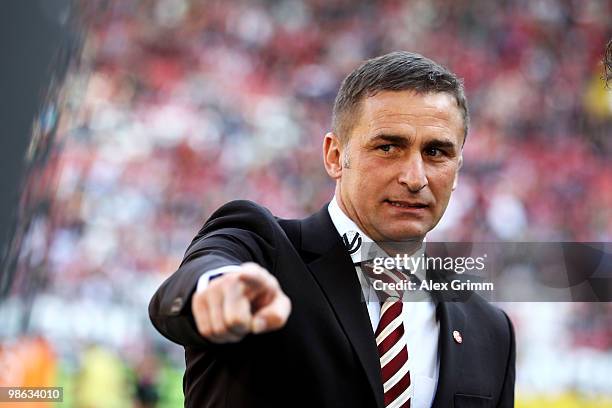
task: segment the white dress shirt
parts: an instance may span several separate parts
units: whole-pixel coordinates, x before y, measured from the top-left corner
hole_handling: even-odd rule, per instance
[[[414,395],[411,401],[411,408],[428,408],[432,405],[437,385],[439,369],[438,346],[439,330],[439,323],[436,318],[435,305],[429,294],[425,301],[406,301],[402,311],[409,358],[411,384],[414,383]],[[328,206],[328,210],[333,223],[341,237],[346,233],[359,233],[364,243],[375,243],[342,211],[335,197]],[[380,303],[373,288],[362,272],[360,267],[356,266],[356,272],[360,282],[373,330],[375,333],[380,317]],[[350,256],[355,264],[368,259],[362,259],[362,251],[357,251]],[[418,269],[415,273],[419,279],[424,280],[425,271]],[[419,256],[419,253],[424,251],[424,244],[419,251],[412,256]],[[406,295],[410,300],[411,292],[406,290]],[[422,295],[422,293],[415,293],[415,296]]]

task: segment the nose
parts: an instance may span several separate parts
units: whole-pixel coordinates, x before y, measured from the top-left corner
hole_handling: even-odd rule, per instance
[[[420,154],[411,156],[407,162],[402,167],[398,180],[399,183],[407,187],[410,192],[417,193],[428,185],[428,181],[425,166],[422,158]]]

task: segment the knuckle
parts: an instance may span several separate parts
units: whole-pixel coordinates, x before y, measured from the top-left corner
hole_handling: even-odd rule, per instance
[[[243,272],[238,272],[236,273],[229,273],[217,279],[224,286],[230,285],[235,283],[235,282],[239,280],[239,274]]]
[[[195,321],[198,322],[202,322],[205,318],[206,320],[206,315],[207,315],[205,306],[201,305],[197,305],[194,307],[192,307],[192,313]]]
[[[202,336],[207,338],[211,336],[212,334],[210,327],[199,327],[199,332]]]
[[[213,280],[210,282],[208,287],[204,292],[204,293],[213,294],[222,291],[224,287],[228,283],[226,283],[229,278],[231,278],[231,276],[229,276],[225,275]]]
[[[205,304],[205,301],[204,292],[197,292],[193,294],[191,303],[192,309],[194,312],[203,308]]]
[[[241,321],[239,317],[234,315],[230,315],[226,320],[226,322],[229,327],[233,327],[237,326],[241,324]]]
[[[226,332],[231,333],[232,333],[234,328],[239,326],[241,324],[241,320],[235,317],[226,317],[224,323],[225,329],[226,327]]]
[[[244,296],[245,291],[246,289],[246,285],[241,281],[237,279],[234,286],[238,294],[240,294],[240,296]]]
[[[222,321],[219,321],[219,319],[212,319],[211,324],[209,325],[211,329],[211,334],[218,336],[223,334],[227,331],[226,330],[225,326]]]
[[[224,327],[222,326],[216,326],[212,328],[212,332],[211,334],[216,337],[221,337],[225,335],[226,333],[226,331]]]

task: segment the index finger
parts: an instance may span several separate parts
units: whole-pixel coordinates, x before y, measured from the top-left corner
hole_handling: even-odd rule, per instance
[[[257,267],[257,268],[249,269],[242,271],[238,277],[239,281],[244,284],[244,292],[247,297],[252,300],[254,298],[262,294],[279,289],[278,281],[268,272],[264,268]]]

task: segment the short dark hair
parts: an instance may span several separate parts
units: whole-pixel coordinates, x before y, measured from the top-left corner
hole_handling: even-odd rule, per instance
[[[381,91],[398,91],[411,90],[418,93],[445,92],[454,96],[463,119],[464,125],[464,143],[469,125],[469,113],[462,80],[443,66],[419,54],[405,51],[397,51],[368,60],[349,74],[342,82],[334,103],[332,122],[332,130],[340,139],[343,144],[347,142],[354,123],[353,117],[359,110],[361,102],[365,97],[373,96]]]
[[[606,83],[606,86],[609,86],[612,81],[612,39],[607,44],[605,49],[603,61],[604,67],[604,79]]]

